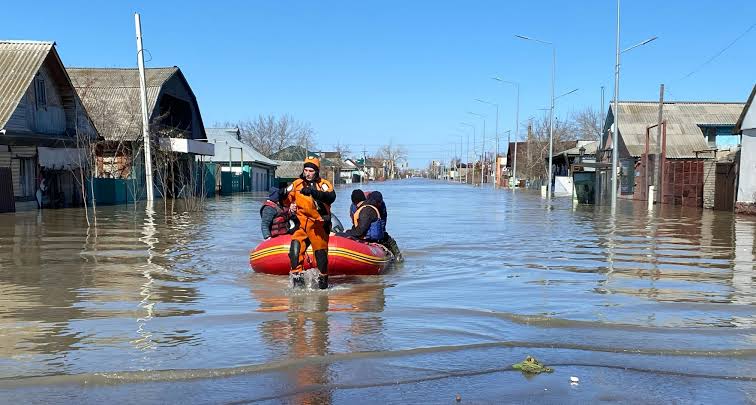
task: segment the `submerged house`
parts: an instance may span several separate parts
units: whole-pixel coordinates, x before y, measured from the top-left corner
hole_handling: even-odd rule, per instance
[[[86,166],[84,153],[76,144],[94,136],[94,131],[84,110],[53,42],[29,41],[0,41],[0,212],[12,212],[18,210],[52,207],[76,206],[83,202],[80,171]]]
[[[272,186],[276,172],[277,163],[268,158],[251,146],[242,142],[240,130],[236,128],[206,128],[207,141],[215,145],[215,155],[203,160],[215,163],[215,173],[216,189],[225,193],[244,191],[266,191]]]
[[[142,118],[139,71],[135,68],[68,68],[68,73],[101,139],[97,144],[94,175],[102,189],[95,187],[94,194],[99,203],[120,203],[145,198]],[[154,187],[156,196],[173,197],[192,182],[196,172],[194,165],[196,155],[210,156],[214,154],[213,146],[208,143],[197,100],[184,75],[178,67],[149,68],[145,71],[152,153]]]
[[[659,167],[662,173],[662,203],[710,208],[714,206],[716,179],[716,161],[738,147],[740,137],[732,133],[743,107],[744,103],[708,102],[673,102],[663,103],[663,116],[666,123],[666,144],[662,143],[661,147],[665,152]],[[656,128],[648,129],[658,123],[658,102],[633,102],[625,101],[617,103],[620,114],[618,141],[618,162],[620,170],[618,195],[623,198],[645,200],[649,199],[647,186],[653,184],[654,156],[660,149],[656,141]],[[604,149],[598,152],[604,163],[611,162],[611,155],[614,151],[612,128],[614,121],[614,106],[610,105],[604,126],[603,139]],[[611,180],[609,170],[601,173],[602,194],[609,195]],[[648,159],[643,159],[648,149]]]

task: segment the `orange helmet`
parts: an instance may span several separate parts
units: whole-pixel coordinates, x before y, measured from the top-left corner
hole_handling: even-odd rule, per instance
[[[304,161],[304,167],[308,167],[308,166],[316,170],[319,170],[320,164],[320,160],[316,157],[307,157]]]

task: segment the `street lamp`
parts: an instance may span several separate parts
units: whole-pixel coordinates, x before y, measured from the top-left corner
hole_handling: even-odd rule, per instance
[[[617,10],[616,53],[614,90],[613,124],[614,130],[612,133],[612,173],[611,199],[611,205],[612,213],[616,211],[617,193],[617,188],[618,184],[617,177],[617,172],[619,148],[618,149],[619,125],[618,96],[619,90],[620,64],[620,54],[649,43],[659,38],[655,36],[623,50],[620,50],[620,0],[617,0]]]
[[[554,43],[516,34],[515,37],[525,40],[532,41],[551,46],[552,50],[551,100],[550,124],[549,137],[549,146],[548,171],[547,198],[551,200],[552,188],[552,165],[553,143],[553,126],[554,104],[555,99],[554,95],[555,79],[555,48]]]
[[[469,162],[469,154],[470,150],[469,145],[469,133],[467,136],[467,144],[466,163],[465,180],[466,184],[468,182]],[[459,124],[471,127],[473,131],[473,146],[474,148],[475,140],[475,136],[476,128],[474,124],[469,123],[465,122],[462,122]],[[474,169],[473,171],[473,181],[474,179]]]
[[[485,162],[485,143],[486,121],[486,116],[482,114],[477,113],[468,111],[468,114],[474,115],[480,117],[483,121],[482,147],[481,171],[481,179],[480,184],[482,188],[483,185],[484,178]],[[475,141],[474,143],[474,150],[475,148]],[[475,165],[475,162],[472,163]],[[473,180],[474,182],[474,175]]]
[[[498,125],[499,111],[499,104],[480,99],[475,99],[475,101],[490,105],[495,107],[496,111],[495,129],[496,147],[494,161],[494,168],[495,166],[494,175],[494,188],[498,188],[498,173],[497,175],[498,167],[498,157],[499,143],[498,145],[499,139]]]
[[[490,79],[503,83],[514,85],[516,89],[516,97],[517,101],[516,112],[515,135],[514,159],[513,166],[513,170],[512,177],[513,183],[516,183],[517,156],[517,144],[519,136],[519,105],[520,87],[518,82],[504,80],[498,77],[493,77]],[[507,151],[509,147],[510,141],[508,135],[508,140]]]

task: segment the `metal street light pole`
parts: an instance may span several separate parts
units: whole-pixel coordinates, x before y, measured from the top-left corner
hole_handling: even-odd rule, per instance
[[[553,129],[554,103],[555,99],[554,95],[555,83],[555,62],[556,58],[555,53],[555,48],[554,43],[533,38],[520,35],[514,35],[518,38],[537,42],[551,46],[552,50],[552,64],[551,87],[551,106],[550,119],[549,142],[548,174],[547,195],[547,199],[551,200],[552,188],[552,183],[553,173],[552,169],[553,139]]]
[[[612,133],[612,170],[611,209],[613,214],[616,210],[618,181],[617,177],[619,148],[618,149],[619,137],[619,121],[618,100],[620,72],[620,54],[651,42],[658,38],[655,36],[623,50],[620,49],[620,0],[617,0],[617,13],[616,36],[616,54],[614,90],[613,111],[613,124],[614,130]]]
[[[494,106],[496,110],[495,130],[496,144],[496,148],[494,160],[494,188],[498,188],[498,156],[499,144],[498,146],[499,138],[498,122],[499,114],[499,104],[480,99],[474,99],[477,101],[486,104]]]
[[[514,85],[516,89],[516,111],[515,134],[514,156],[513,163],[513,168],[512,179],[514,184],[516,184],[517,162],[517,144],[519,136],[519,114],[520,86],[518,82],[503,80],[498,77],[492,77],[492,79],[500,82]],[[510,142],[509,136],[508,134],[507,150],[508,150]]]

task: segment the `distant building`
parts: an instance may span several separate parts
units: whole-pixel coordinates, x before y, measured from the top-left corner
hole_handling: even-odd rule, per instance
[[[207,141],[215,146],[215,155],[202,160],[215,163],[216,190],[223,191],[223,182],[224,174],[229,181],[240,184],[234,188],[228,189],[228,183],[225,193],[237,191],[266,191],[274,185],[277,163],[268,158],[251,146],[242,142],[240,130],[236,128],[206,128]],[[239,177],[237,180],[234,176]]]
[[[306,150],[304,147],[293,145],[272,154],[271,159],[275,160],[279,166],[279,170],[283,170],[277,177],[277,181],[281,182],[293,175],[294,162],[298,162],[298,172],[294,178],[298,178],[302,171],[305,155],[318,157],[320,160],[320,176],[328,180],[333,184],[339,184],[341,175],[341,164],[338,152],[327,152]]]

